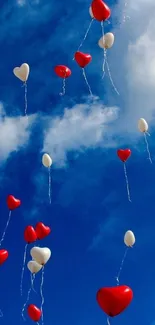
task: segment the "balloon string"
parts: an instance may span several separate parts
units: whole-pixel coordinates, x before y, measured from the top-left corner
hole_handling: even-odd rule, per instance
[[[123,12],[123,16],[122,23],[121,22],[120,27],[125,23],[127,19],[130,19],[130,16],[126,15],[126,10],[128,5],[128,1],[126,0],[124,4]]]
[[[107,59],[107,58],[106,56],[105,62],[107,67],[109,78],[114,89],[117,94],[120,95],[115,85],[114,84],[111,74],[109,66]]]
[[[42,316],[42,325],[44,324],[43,317],[43,307],[44,301],[43,290],[44,276],[44,267],[43,265],[42,272],[41,283],[40,287],[41,301],[41,309],[40,307],[42,314],[41,318]]]
[[[88,87],[90,95],[91,95],[92,98],[93,96],[90,85],[89,85],[86,75],[84,68],[82,68],[83,75],[86,83]]]
[[[124,171],[126,183],[128,198],[128,199],[131,203],[131,200],[129,186],[128,178],[126,168],[125,162],[124,164]]]
[[[24,254],[23,263],[21,275],[21,280],[20,287],[21,297],[23,293],[23,291],[22,293],[23,281],[25,267],[26,257],[28,244],[26,244],[25,247]]]
[[[31,287],[34,292],[37,293],[35,289],[34,290],[34,286],[35,274],[32,274],[31,272]]]
[[[121,272],[122,272],[122,269],[126,258],[129,247],[127,247],[124,254],[123,258],[121,262],[120,268],[116,277],[117,286],[118,284],[119,286],[119,281],[121,280],[119,280]]]
[[[25,91],[25,116],[27,116],[27,84],[25,81],[24,85]]]
[[[110,325],[110,320],[108,316],[107,319],[107,324]]]
[[[106,49],[104,47],[104,25],[102,20],[101,24],[102,36],[103,48],[104,54],[102,68],[103,72],[102,79],[104,78],[105,74],[105,70],[106,56],[107,52],[106,54]]]
[[[64,77],[63,79],[62,92],[59,93],[60,96],[64,96],[66,91],[66,82]]]
[[[24,304],[22,310],[22,314],[21,312],[23,320],[25,321],[24,313],[25,309],[26,306],[30,298],[30,294],[32,289],[32,284],[31,282],[31,286],[29,290],[28,290],[26,302]],[[33,280],[34,282],[34,279]]]
[[[0,317],[3,317],[3,313],[1,309],[0,310]]]
[[[0,247],[5,237],[7,229],[9,225],[11,217],[11,212],[10,210],[9,215],[4,231],[2,237],[0,241]]]
[[[83,39],[78,48],[77,51],[81,50],[80,49],[83,45],[83,44],[87,37],[91,27],[94,20],[94,18],[92,18],[90,23],[85,34]],[[72,59],[75,60],[75,58]]]
[[[144,137],[146,145],[146,147],[148,155],[148,159],[149,159],[151,164],[152,164],[152,160],[150,152],[148,143],[145,131],[144,133]],[[150,136],[149,133],[148,135]]]
[[[51,205],[51,171],[49,166],[49,191],[48,193],[49,197],[49,201]]]

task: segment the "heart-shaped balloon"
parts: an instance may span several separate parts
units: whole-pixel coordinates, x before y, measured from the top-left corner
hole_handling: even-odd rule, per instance
[[[111,287],[105,288],[101,288],[97,293],[97,294],[96,298],[98,303],[101,308],[108,316],[112,317],[116,316],[125,310],[133,299],[133,294],[132,289],[127,286],[123,285],[121,286]]]
[[[66,78],[70,77],[71,73],[71,71],[67,66],[61,65],[57,65],[54,69],[55,73],[60,77],[62,78]]]
[[[49,248],[45,247],[46,248],[37,247],[33,247],[30,252],[31,255],[34,260],[41,265],[45,265],[50,258],[51,256],[51,252]]]
[[[13,195],[9,195],[7,198],[7,203],[9,210],[13,210],[17,208],[21,205],[21,201],[20,200],[15,198]]]
[[[35,229],[37,236],[38,239],[42,239],[49,235],[51,231],[50,227],[46,226],[41,222],[38,222],[36,225]]]
[[[122,150],[124,149],[119,149],[118,151],[117,149],[117,154],[121,161],[126,162],[128,158],[129,158],[131,154],[131,150],[130,149],[126,149]]]
[[[29,261],[27,264],[27,266],[31,273],[34,274],[38,273],[42,268],[42,265],[39,264],[35,261]]]
[[[1,265],[7,260],[8,256],[8,251],[3,249],[1,250],[0,251],[0,265]]]
[[[91,5],[92,13],[95,19],[99,21],[104,21],[108,19],[109,19],[110,15],[111,15],[111,11],[109,7],[101,0],[93,0],[92,4]]]
[[[28,314],[31,319],[36,322],[38,322],[40,320],[42,313],[40,309],[36,306],[32,304],[30,304],[27,309]]]
[[[29,71],[30,69],[28,64],[26,63],[23,64],[19,67],[14,68],[13,71],[14,75],[22,81],[25,82],[27,81],[29,75]]]
[[[90,54],[83,53],[83,52],[78,51],[74,54],[76,55],[74,56],[76,61],[81,68],[83,68],[91,62],[92,58]]]
[[[25,241],[29,244],[35,242],[37,239],[37,235],[35,229],[31,226],[27,226],[24,231],[24,237]]]

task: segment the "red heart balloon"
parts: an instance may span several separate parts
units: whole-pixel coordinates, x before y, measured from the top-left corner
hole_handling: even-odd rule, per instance
[[[1,265],[7,260],[8,256],[8,251],[3,249],[1,250],[0,251],[0,265]]]
[[[37,322],[39,321],[42,313],[40,309],[36,306],[32,304],[30,304],[27,309],[29,317],[34,321]]]
[[[7,203],[9,210],[13,210],[17,208],[21,205],[21,201],[20,200],[15,198],[14,196],[10,195],[7,197]]]
[[[89,54],[86,54],[82,52],[78,51],[74,54],[76,55],[74,56],[76,61],[81,68],[83,68],[91,62],[92,58],[93,57]]]
[[[71,75],[71,71],[67,66],[61,65],[57,65],[54,69],[55,73],[60,77],[63,78],[67,78]]]
[[[123,286],[119,286],[107,288],[101,288],[97,293],[97,294],[96,298],[98,303],[101,308],[108,316],[112,317],[116,316],[125,310],[133,299],[133,294],[132,290],[128,286],[122,285]]]
[[[131,154],[131,150],[130,149],[126,149],[122,150],[124,149],[119,149],[118,151],[117,149],[117,154],[121,161],[126,162],[128,158],[129,158]]]
[[[31,226],[27,226],[24,231],[24,237],[25,241],[29,244],[36,241],[37,239],[37,235],[35,229]]]
[[[38,222],[36,225],[35,229],[37,236],[38,239],[42,239],[49,235],[49,234],[51,231],[50,227],[46,226],[41,222]]]
[[[109,7],[101,0],[93,0],[92,4],[91,5],[92,12],[95,19],[99,21],[104,21],[108,19],[109,19],[110,15],[111,15],[111,11]]]

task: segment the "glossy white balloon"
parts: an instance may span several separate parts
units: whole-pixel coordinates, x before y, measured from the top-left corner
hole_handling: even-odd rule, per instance
[[[124,242],[126,246],[131,247],[135,244],[135,237],[133,232],[129,230],[129,231],[126,232],[124,236]]]
[[[27,63],[23,63],[20,67],[15,67],[13,70],[14,75],[21,80],[21,81],[26,82],[28,78],[30,70],[29,65]]]
[[[107,33],[103,36],[101,37],[98,43],[99,47],[103,49],[105,48],[106,49],[111,48],[113,46],[114,40],[114,34],[109,32],[110,33]]]
[[[94,18],[91,6],[89,8],[89,13],[92,19]]]
[[[33,247],[30,252],[31,255],[34,260],[41,265],[45,265],[47,263],[51,256],[51,252],[49,248],[45,247],[46,248],[37,247]]]
[[[42,268],[42,265],[39,264],[34,260],[30,261],[27,263],[27,266],[31,273],[34,274],[38,273]]]
[[[140,118],[138,122],[138,127],[141,133],[142,131],[143,133],[148,131],[148,124],[144,118]]]
[[[42,156],[42,162],[44,166],[49,168],[52,164],[52,160],[50,156],[46,153]]]

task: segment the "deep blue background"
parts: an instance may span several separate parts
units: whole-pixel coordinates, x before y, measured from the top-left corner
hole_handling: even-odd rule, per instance
[[[65,106],[70,107],[85,100],[81,97],[87,95],[87,90],[80,70],[72,59],[74,53],[78,47],[90,21],[88,10],[90,3],[86,0],[65,1],[47,0],[36,5],[32,1],[22,6],[18,6],[16,1],[0,1],[0,69],[1,73],[0,98],[4,105],[8,116],[23,115],[24,110],[23,93],[19,80],[15,78],[12,72],[14,67],[26,62],[30,65],[30,76],[28,82],[28,114],[38,113],[38,118],[33,128],[29,146],[11,154],[5,164],[1,164],[0,203],[1,214],[0,227],[2,233],[8,216],[8,210],[6,204],[6,196],[11,193],[22,200],[22,206],[12,213],[12,218],[2,247],[9,250],[9,260],[1,267],[0,304],[4,316],[0,321],[3,325],[14,324],[24,324],[21,315],[21,309],[25,299],[20,297],[20,278],[25,244],[23,238],[23,233],[25,226],[41,221],[52,227],[51,235],[38,244],[49,247],[52,251],[52,256],[45,269],[44,294],[45,299],[44,310],[44,317],[45,325],[52,324],[56,325],[65,324],[69,325],[106,324],[106,317],[96,303],[96,292],[101,287],[115,285],[115,277],[125,250],[123,239],[125,232],[130,228],[136,235],[136,245],[128,254],[121,277],[121,284],[129,285],[133,289],[134,297],[132,304],[124,313],[112,320],[112,324],[127,325],[134,324],[149,325],[154,321],[154,306],[155,266],[154,257],[155,247],[154,243],[155,223],[154,219],[155,209],[154,201],[155,167],[149,164],[144,142],[142,137],[136,145],[128,135],[124,134],[124,147],[132,148],[132,155],[127,165],[132,201],[131,205],[127,199],[123,170],[123,166],[116,156],[116,149],[89,148],[75,159],[73,152],[68,153],[68,168],[57,169],[53,168],[52,177],[52,203],[49,207],[45,183],[45,192],[41,190],[43,183],[37,177],[37,173],[47,173],[41,164],[41,152],[43,145],[44,124],[41,117],[48,114],[51,120],[53,115],[62,114]],[[108,79],[101,81],[102,72],[101,68],[103,52],[97,48],[97,42],[101,35],[100,23],[94,22],[92,28],[82,49],[93,55],[93,61],[87,69],[87,74],[94,94],[100,97],[104,104],[111,105],[118,105],[122,108],[125,100],[123,96],[119,98],[112,90]],[[66,64],[72,69],[72,78],[67,79],[66,88],[67,95],[60,99],[61,80],[55,76],[53,69],[56,64]],[[30,284],[29,279],[29,272],[26,268],[23,286],[25,298]],[[106,32],[116,27],[120,18],[119,14],[111,19],[111,24],[105,26]],[[40,295],[31,294],[30,302],[40,306]],[[153,128],[149,140],[151,152],[155,151]],[[109,0],[108,4],[114,10],[116,3]],[[39,288],[40,274],[34,288]],[[110,62],[114,69],[116,71],[115,63]],[[27,316],[27,323],[32,323]],[[125,91],[125,83],[121,92]],[[27,261],[31,258],[28,253]]]

